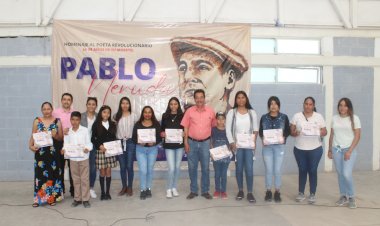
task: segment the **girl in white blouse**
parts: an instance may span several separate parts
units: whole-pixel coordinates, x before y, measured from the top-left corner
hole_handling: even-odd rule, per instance
[[[342,98],[338,103],[338,115],[333,116],[330,135],[328,157],[333,160],[335,165],[338,176],[338,180],[340,193],[340,198],[336,203],[336,205],[341,206],[348,204],[348,208],[356,208],[356,203],[354,197],[354,189],[352,173],[357,154],[356,147],[360,139],[361,125],[359,118],[354,113],[351,100],[347,98]]]

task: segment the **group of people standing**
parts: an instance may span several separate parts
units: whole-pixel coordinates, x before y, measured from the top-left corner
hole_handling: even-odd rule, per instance
[[[177,186],[180,170],[180,164],[185,151],[187,155],[190,189],[187,199],[192,199],[198,196],[198,162],[201,166],[201,196],[207,199],[219,198],[227,199],[226,185],[227,181],[227,173],[231,158],[235,158],[238,190],[235,200],[247,199],[251,204],[256,202],[253,192],[253,167],[257,137],[262,138],[262,154],[265,166],[265,201],[281,202],[281,168],[284,156],[286,140],[290,136],[295,137],[294,155],[299,169],[299,185],[296,201],[301,202],[305,199],[305,186],[309,176],[310,195],[307,197],[310,204],[316,202],[317,168],[323,153],[322,138],[327,135],[326,124],[322,115],[316,112],[314,98],[310,97],[305,98],[302,112],[296,113],[289,122],[288,116],[280,111],[281,104],[279,98],[275,96],[270,97],[267,103],[268,113],[264,114],[259,121],[256,111],[252,108],[247,95],[244,91],[237,91],[233,108],[226,114],[222,112],[215,113],[213,109],[205,105],[205,90],[199,89],[194,91],[194,105],[183,112],[179,101],[175,96],[170,99],[160,122],[156,118],[153,107],[144,106],[139,117],[132,112],[130,100],[126,97],[121,98],[116,114],[112,115],[112,109],[104,104],[96,114],[97,98],[89,97],[86,104],[86,112],[80,113],[71,109],[73,98],[69,93],[62,94],[62,107],[54,110],[49,102],[42,103],[41,109],[43,116],[34,120],[32,133],[49,132],[53,140],[53,145],[45,147],[37,147],[32,135],[28,146],[35,154],[35,167],[34,208],[45,203],[52,205],[63,199],[65,188],[63,180],[65,144],[83,144],[84,157],[70,160],[70,193],[74,197],[73,208],[83,203],[84,207],[90,207],[89,198],[97,198],[93,188],[96,178],[97,168],[100,172],[101,200],[110,200],[111,171],[119,162],[122,188],[118,195],[133,196],[133,162],[136,155],[139,171],[141,200],[152,197],[152,187],[153,170],[158,152],[158,146],[161,142],[165,150],[168,166],[168,176],[166,188],[166,198],[179,197]],[[338,114],[333,117],[329,142],[328,157],[334,160],[339,182],[340,197],[336,204],[340,206],[347,205],[351,208],[356,208],[352,173],[357,153],[356,148],[360,138],[360,119],[354,114],[351,101],[346,97],[338,101]],[[117,140],[121,140],[123,153],[116,156],[106,156],[107,150],[103,143]],[[214,160],[210,154],[210,149],[220,147],[225,145],[232,154],[222,159]],[[183,138],[180,143],[166,142],[168,129],[183,130]],[[155,142],[143,142],[139,137],[139,131],[146,129],[155,130]],[[215,173],[215,191],[211,197],[209,169],[211,157]],[[246,197],[244,193],[244,173],[246,181]],[[251,144],[247,146],[242,145],[243,140]],[[274,194],[271,192],[274,184]]]

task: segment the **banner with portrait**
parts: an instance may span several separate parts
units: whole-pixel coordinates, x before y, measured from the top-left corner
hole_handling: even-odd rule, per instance
[[[85,104],[87,97],[97,97],[99,106],[106,104],[112,108],[112,114],[116,112],[120,98],[126,96],[130,98],[133,112],[139,115],[142,108],[146,105],[152,106],[158,119],[166,109],[168,100],[173,96],[180,97],[182,107],[194,105],[193,94],[194,89],[204,89],[206,93],[206,104],[214,108],[215,112],[228,110],[233,104],[236,91],[241,90],[249,92],[250,82],[250,26],[238,24],[211,25],[207,24],[155,24],[100,21],[74,21],[54,20],[52,36],[52,94],[54,107],[60,106],[60,100],[62,93],[69,92],[74,96],[73,109],[85,112]]]

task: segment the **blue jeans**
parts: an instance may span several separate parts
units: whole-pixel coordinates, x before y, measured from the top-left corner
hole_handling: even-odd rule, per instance
[[[349,160],[344,160],[344,155],[348,150],[348,148],[343,149],[339,149],[335,147],[333,149],[333,158],[335,166],[338,176],[338,180],[340,192],[340,195],[343,196],[354,197],[354,189],[353,178],[352,173],[355,161],[357,156],[357,152],[354,150],[351,155]]]
[[[153,171],[154,165],[155,164],[158,152],[158,148],[157,145],[149,147],[145,147],[138,144],[136,146],[136,156],[139,169],[140,185],[140,191],[145,190],[148,188],[152,188]]]
[[[177,184],[180,173],[180,166],[183,154],[184,154],[184,148],[180,148],[176,149],[165,149],[165,153],[167,161],[168,167],[167,189],[170,189],[177,188]]]
[[[230,162],[230,158],[228,157],[229,158],[219,160],[217,161],[213,161],[213,165],[215,174],[215,191],[222,192],[226,192],[227,174],[228,167]]]
[[[120,174],[123,188],[128,188],[126,187],[132,188],[134,175],[133,165],[135,150],[136,146],[132,140],[133,139],[130,139],[126,140],[126,148],[121,155],[118,156],[118,160],[120,165]],[[123,151],[124,149],[124,143],[122,140],[123,146]]]
[[[243,170],[245,170],[246,181],[247,185],[247,192],[252,194],[253,190],[253,162],[254,150],[252,149],[238,148],[236,152],[236,177],[239,191],[243,191]]]
[[[279,190],[280,189],[282,184],[281,179],[281,169],[284,156],[285,145],[283,144],[274,144],[272,145],[264,145],[262,151],[263,158],[266,171],[265,174],[265,179],[266,189],[269,190],[272,188],[272,181],[274,175],[274,179],[275,189]]]
[[[95,183],[97,174],[96,163],[96,150],[95,148],[90,152],[89,157],[89,172],[90,188],[93,188]]]
[[[205,141],[201,142],[194,141],[189,139],[190,152],[187,154],[188,160],[188,168],[190,180],[190,190],[194,193],[198,193],[198,161],[201,165],[201,194],[209,192],[210,179],[209,176],[209,169],[210,155],[209,151],[210,147],[210,139]]]
[[[294,154],[298,165],[299,171],[299,191],[300,193],[304,193],[305,188],[307,179],[307,175],[309,174],[309,181],[310,191],[311,195],[316,193],[317,181],[317,173],[318,165],[322,155],[323,151],[323,150],[322,146],[319,147],[313,150],[301,150],[294,147]]]

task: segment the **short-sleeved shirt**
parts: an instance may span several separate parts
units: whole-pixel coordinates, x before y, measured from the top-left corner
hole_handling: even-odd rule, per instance
[[[306,122],[315,123],[319,126],[320,129],[326,127],[326,125],[325,121],[323,117],[320,113],[315,112],[314,111],[312,116],[306,119],[305,114],[304,116],[303,112],[299,112],[294,115],[290,123],[296,126],[297,131],[301,131],[302,125],[302,124]],[[321,146],[322,144],[321,138],[318,136],[305,136],[301,134],[295,138],[295,147],[301,150],[313,150]]]
[[[62,124],[62,128],[64,129],[69,128],[71,127],[70,116],[73,111],[71,108],[69,111],[65,111],[63,108],[58,108],[54,109],[52,114],[55,118],[59,118]]]
[[[332,120],[332,124],[331,127],[334,131],[333,142],[334,147],[339,145],[342,148],[349,148],[351,145],[354,138],[354,132],[352,128],[351,123],[350,117],[342,117],[339,115],[334,115]],[[353,117],[354,125],[354,129],[358,129],[361,128],[361,124],[360,120],[358,116],[354,115]]]
[[[68,135],[67,134],[64,138],[64,143],[67,144],[79,145],[78,144],[84,145],[85,148],[91,151],[93,147],[87,128],[80,125],[77,131],[73,131],[72,126],[69,130]],[[77,161],[81,161],[85,160],[89,158],[89,153],[85,153],[83,158],[73,158],[70,160]],[[65,149],[65,146],[62,148]]]
[[[193,106],[186,110],[183,118],[181,122],[181,124],[184,128],[188,128],[188,136],[194,139],[201,140],[205,139],[211,136],[211,128],[216,125],[216,123],[215,114],[213,109],[207,106],[202,107],[204,108],[198,108],[197,106]]]

